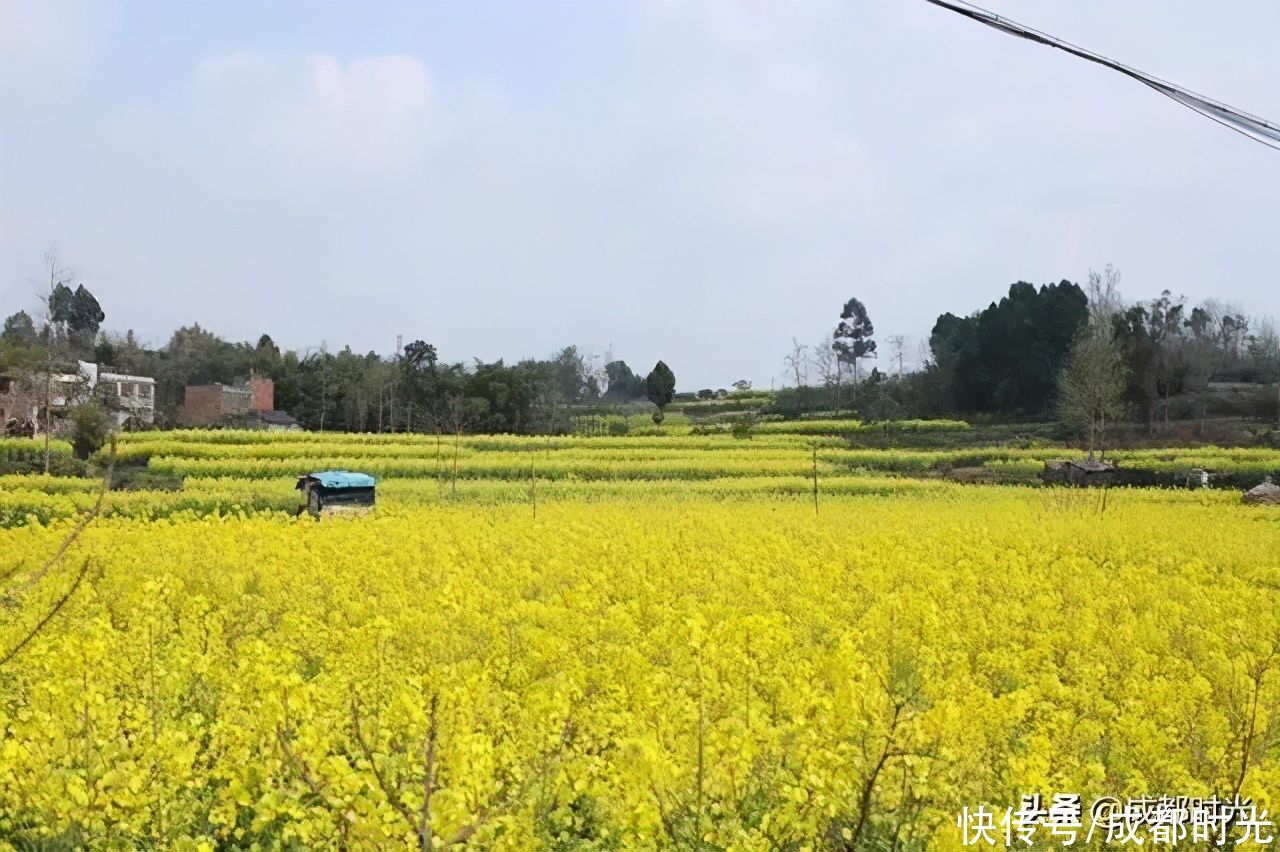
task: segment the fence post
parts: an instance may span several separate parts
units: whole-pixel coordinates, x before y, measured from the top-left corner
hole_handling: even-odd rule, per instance
[[[530,454],[529,479],[529,486],[533,517],[536,519],[537,509],[536,486],[536,478],[534,464],[535,451]]]
[[[813,499],[815,514],[817,516],[819,509],[818,483],[816,462],[817,460],[817,444],[815,443],[812,448],[812,467],[813,489]]]

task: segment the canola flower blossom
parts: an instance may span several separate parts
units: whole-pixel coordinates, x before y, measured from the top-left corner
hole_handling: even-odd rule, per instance
[[[154,517],[130,511],[97,519],[46,577],[36,576],[72,522],[71,515],[0,529],[7,605],[0,609],[0,643],[7,649],[87,565],[82,589],[22,653],[0,669],[0,842],[16,848],[51,845],[115,848],[491,848],[956,849],[962,842],[956,814],[982,803],[1011,804],[1027,792],[1072,790],[1082,796],[1243,796],[1276,813],[1280,788],[1280,522],[1219,492],[1112,491],[1105,513],[1092,493],[912,484],[867,493],[827,494],[818,513],[803,496],[759,490],[782,476],[733,493],[682,493],[670,482],[562,483],[567,492],[537,509],[512,501],[440,500],[438,481],[393,480],[373,517],[320,522],[230,506]],[[285,495],[259,478],[191,480],[186,497]],[[83,500],[87,491],[43,480],[51,499]],[[109,498],[160,502],[159,493]]]
[[[540,476],[549,479],[629,480],[634,479],[703,479],[750,476],[795,476],[808,474],[815,449],[823,476],[859,475],[865,470],[911,475],[959,467],[980,467],[1027,476],[1069,451],[1059,446],[963,446],[952,448],[852,449],[837,433],[858,421],[803,420],[760,424],[749,441],[721,434],[702,435],[674,434],[636,437],[378,434],[341,436],[296,432],[273,433],[194,430],[124,434],[117,452],[121,464],[142,463],[160,474],[191,477],[274,478],[303,469],[350,465],[382,477],[432,478],[445,469],[467,479],[510,479],[524,476],[533,456]],[[1280,449],[1260,447],[1244,448],[1199,447],[1195,448],[1114,450],[1108,457],[1125,467],[1166,474],[1204,469],[1257,481],[1270,474],[1280,475]],[[902,421],[895,432],[930,432],[921,425],[940,422],[945,428],[936,431],[966,431],[948,426],[959,421]],[[785,427],[792,431],[774,433],[772,426]]]

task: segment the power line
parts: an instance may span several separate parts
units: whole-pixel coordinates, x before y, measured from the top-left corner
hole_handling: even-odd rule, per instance
[[[1280,150],[1280,126],[1223,103],[1071,43],[1001,16],[963,0],[925,0],[930,3],[1011,35],[1058,49],[1088,61],[1109,68],[1136,80],[1197,113],[1270,148]]]

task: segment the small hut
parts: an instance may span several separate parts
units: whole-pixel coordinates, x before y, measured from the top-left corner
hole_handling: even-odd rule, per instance
[[[296,488],[304,493],[306,504],[299,508],[299,513],[306,511],[316,517],[341,513],[361,514],[372,510],[375,504],[375,478],[367,474],[342,470],[330,470],[299,476]]]
[[[1108,463],[1094,460],[1058,460],[1045,462],[1042,480],[1047,484],[1055,484],[1077,486],[1098,486],[1115,484],[1116,474],[1116,467]]]
[[[1273,483],[1271,476],[1267,476],[1264,482],[1245,493],[1242,498],[1243,503],[1280,506],[1280,487]]]

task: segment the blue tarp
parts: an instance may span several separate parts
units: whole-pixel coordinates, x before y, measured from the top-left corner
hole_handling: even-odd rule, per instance
[[[342,470],[332,470],[312,473],[309,476],[319,481],[324,488],[370,488],[375,486],[375,478],[367,474]]]

